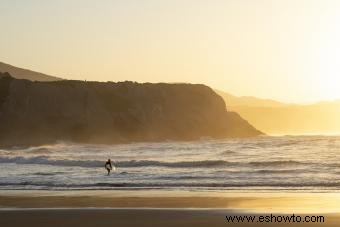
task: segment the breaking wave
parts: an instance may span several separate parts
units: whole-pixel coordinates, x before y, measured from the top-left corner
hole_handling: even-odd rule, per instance
[[[289,160],[285,161],[275,161],[253,162],[230,162],[223,160],[208,160],[188,161],[172,162],[168,162],[153,160],[130,160],[126,161],[122,161],[114,162],[114,166],[125,167],[157,167],[180,168],[205,168],[238,166],[261,167],[273,167],[292,166],[305,165],[314,163],[307,163]],[[104,162],[99,160],[80,160],[62,159],[58,160],[48,158],[48,156],[43,156],[27,157],[18,156],[14,157],[0,157],[0,163],[30,164],[61,166],[93,167],[102,167]]]

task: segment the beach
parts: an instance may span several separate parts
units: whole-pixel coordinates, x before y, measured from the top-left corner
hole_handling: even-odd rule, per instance
[[[338,207],[340,196],[336,193],[275,193],[265,192],[261,193],[243,192],[204,192],[146,191],[47,191],[0,191],[0,226],[78,226],[101,226],[105,225],[124,226],[205,226],[209,225],[216,226],[338,226],[340,219]],[[285,222],[278,220],[274,222],[259,222],[259,216],[285,216],[300,215],[302,222]],[[226,216],[246,216],[256,216],[255,222],[241,221],[228,222]],[[323,222],[304,223],[305,216],[320,216],[324,218]]]
[[[40,210],[22,210],[0,211],[0,222],[1,226],[25,226],[29,227],[42,226],[48,226],[52,227],[63,226],[127,226],[195,226],[199,227],[202,226],[288,226],[295,227],[299,226],[303,227],[308,226],[328,226],[332,227],[338,226],[340,219],[340,215],[329,214],[325,215],[325,223],[243,223],[228,223],[225,217],[227,215],[238,215],[242,213],[226,210],[213,210],[209,209],[205,210],[181,209],[62,209],[58,210],[48,209]]]

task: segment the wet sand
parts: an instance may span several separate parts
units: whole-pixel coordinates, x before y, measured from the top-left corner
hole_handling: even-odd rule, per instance
[[[330,214],[324,214],[325,222],[321,223],[283,223],[261,223],[257,222],[251,223],[247,222],[239,223],[231,223],[226,220],[226,215],[255,215],[252,213],[246,213],[241,211],[205,209],[121,209],[99,209],[40,209],[34,210],[30,209],[20,210],[6,210],[0,211],[0,226],[7,227],[25,226],[30,227],[37,227],[41,226],[58,227],[62,226],[66,227],[71,226],[95,227],[104,226],[118,226],[122,227],[139,226],[143,227],[152,226],[160,226],[165,227],[170,226],[174,226],[178,227],[185,226],[201,227],[206,226],[293,226],[323,226],[334,227],[339,226],[340,220],[340,215]]]
[[[339,226],[340,220],[340,195],[336,193],[232,193],[192,192],[137,191],[73,191],[69,192],[57,191],[0,191],[0,226],[51,226],[103,226],[107,225],[118,226],[191,226],[290,226]],[[324,223],[285,222],[277,223],[269,222],[260,223],[256,221],[252,223],[245,222],[241,223],[231,223],[226,220],[226,215],[263,215],[299,215],[303,218],[307,215],[324,216]]]

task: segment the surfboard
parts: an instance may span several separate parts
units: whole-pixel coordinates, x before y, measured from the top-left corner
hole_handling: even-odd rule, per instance
[[[116,171],[116,167],[114,165],[110,166],[108,165],[110,164],[106,164],[105,167],[107,170],[109,167],[110,170],[115,171]]]

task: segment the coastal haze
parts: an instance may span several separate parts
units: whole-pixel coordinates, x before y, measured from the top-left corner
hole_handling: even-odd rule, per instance
[[[264,0],[160,1],[154,0],[136,1],[82,1],[2,0],[0,4],[0,25],[2,29],[0,45],[0,226],[8,227],[63,226],[197,226],[310,226],[312,217],[313,226],[338,226],[340,219],[340,88],[340,43],[340,2],[335,0]],[[301,221],[277,221],[284,217],[299,217]],[[236,221],[245,215],[254,217],[255,221]],[[259,215],[276,219],[263,224]]]
[[[304,104],[284,103],[268,99],[262,99],[254,97],[237,97],[222,91],[216,91],[225,101],[229,109],[238,113],[256,128],[269,135],[340,135],[340,122],[339,118],[340,110],[340,99],[332,101],[324,101],[308,104]]]

